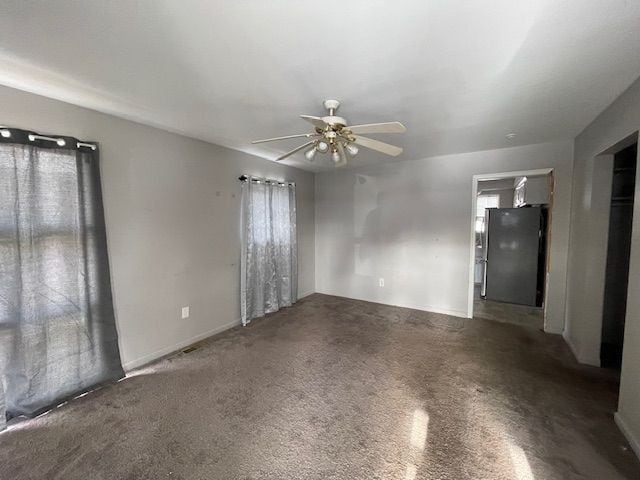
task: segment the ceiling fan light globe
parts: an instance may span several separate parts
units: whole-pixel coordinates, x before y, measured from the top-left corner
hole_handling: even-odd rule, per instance
[[[337,152],[339,151],[333,151],[331,156],[334,163],[338,163],[341,161],[340,154]]]
[[[313,161],[317,151],[315,146],[305,152],[305,156],[308,161]]]
[[[359,150],[357,146],[353,144],[346,144],[345,148],[349,154],[349,155],[354,156],[358,154]]]
[[[325,153],[328,151],[329,147],[328,143],[327,143],[323,141],[319,141],[316,147],[317,151],[321,153]]]

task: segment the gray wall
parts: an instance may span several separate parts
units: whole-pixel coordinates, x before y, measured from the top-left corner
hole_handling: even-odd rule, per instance
[[[479,182],[478,191],[483,190],[482,194],[491,195],[499,195],[499,208],[513,208],[514,184],[514,179],[509,179],[489,180]]]
[[[439,157],[316,174],[316,288],[319,292],[463,316],[467,316],[470,258],[470,234],[472,214],[472,175],[528,170],[554,167],[556,180],[551,247],[550,287],[547,298],[547,332],[562,333],[564,325],[566,268],[569,231],[573,142],[568,141]],[[378,287],[381,276],[385,281],[385,287]]]
[[[527,177],[525,184],[525,200],[526,204],[532,205],[545,204],[549,203],[550,187],[549,178],[545,176],[541,177]]]
[[[299,290],[301,295],[314,291],[314,183],[313,174],[245,154],[35,95],[0,86],[1,123],[5,125],[48,133],[70,135],[100,143],[102,180],[114,300],[123,362],[127,368],[139,365],[239,322],[239,226],[240,174],[245,173],[296,181],[298,194]],[[186,320],[180,320],[180,307],[190,304],[191,316]]]
[[[610,155],[599,155],[604,152],[613,153],[621,147],[620,142],[635,135],[640,128],[640,80],[638,80],[577,137],[575,143],[575,169],[568,283],[570,287],[567,296],[567,328],[565,336],[580,361],[598,365],[601,331],[610,197],[612,160]],[[636,206],[634,213],[625,335],[619,404],[616,420],[640,457],[640,297],[637,293],[640,289],[640,208],[640,178],[636,177]]]
[[[507,189],[503,190],[500,190],[496,192],[499,196],[499,208],[512,208],[513,206],[514,189]]]

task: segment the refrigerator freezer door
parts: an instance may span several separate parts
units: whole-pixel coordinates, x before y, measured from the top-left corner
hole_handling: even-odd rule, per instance
[[[541,229],[541,208],[507,208],[489,210],[487,259],[486,270],[486,299],[503,302],[536,306],[538,260]]]

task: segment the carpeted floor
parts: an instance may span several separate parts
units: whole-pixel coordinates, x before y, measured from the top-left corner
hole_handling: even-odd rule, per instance
[[[171,357],[133,373],[129,378],[74,400],[39,418],[16,425],[0,435],[0,478],[8,480],[33,479],[43,480],[248,479],[510,479],[519,480],[640,478],[640,465],[613,422],[618,384],[610,372],[577,365],[561,339],[527,327],[483,320],[468,320],[316,294],[285,310],[214,337],[192,352]]]
[[[544,313],[543,308],[492,301],[483,299],[480,294],[481,288],[477,284],[474,290],[474,297],[473,316],[482,319],[515,324],[543,329],[544,325]]]
[[[544,317],[543,308],[489,301],[476,297],[474,300],[474,317],[486,320],[509,323],[541,329],[544,327]]]

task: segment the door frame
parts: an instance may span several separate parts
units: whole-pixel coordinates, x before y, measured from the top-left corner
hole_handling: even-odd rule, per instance
[[[553,179],[554,168],[547,168],[517,171],[480,174],[472,175],[471,204],[471,219],[469,249],[470,254],[469,261],[469,274],[468,297],[467,318],[473,318],[474,291],[475,285],[474,279],[475,265],[475,226],[477,202],[478,184],[481,181],[496,180],[513,177],[528,176],[538,176],[551,175]],[[544,293],[544,303],[543,316],[546,321],[546,314],[549,264],[550,260],[549,251],[550,253],[553,200],[553,186],[552,184],[551,198],[551,202],[547,227],[546,266]]]

